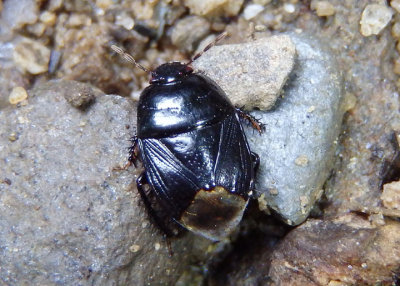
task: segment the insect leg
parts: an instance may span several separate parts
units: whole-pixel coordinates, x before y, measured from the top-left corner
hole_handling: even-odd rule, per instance
[[[247,113],[241,109],[239,108],[235,108],[237,113],[239,114],[239,116],[248,121],[252,126],[255,129],[261,134],[262,132],[265,128],[264,124],[257,119],[253,116]]]
[[[169,237],[173,236],[173,234],[169,228],[166,225],[163,220],[157,213],[155,209],[153,208],[149,198],[145,191],[143,186],[148,183],[146,177],[144,173],[143,173],[136,179],[137,187],[138,191],[149,215],[154,221],[157,226],[163,233],[165,236]]]
[[[132,144],[129,148],[129,156],[128,160],[129,162],[134,164],[135,167],[138,167],[136,166],[136,162],[138,159],[138,139],[137,135],[135,135],[131,138],[131,142]]]

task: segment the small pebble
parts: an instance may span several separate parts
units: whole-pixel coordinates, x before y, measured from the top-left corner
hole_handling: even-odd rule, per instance
[[[393,0],[389,2],[391,3],[390,4],[392,8],[396,10],[397,13],[400,13],[400,0]]]
[[[259,196],[257,200],[258,202],[258,206],[261,211],[268,211],[268,204],[267,200],[265,196],[265,194],[261,194],[260,198]]]
[[[400,181],[396,181],[394,182],[388,183],[383,186],[383,191],[381,197],[382,202],[384,206],[385,207],[389,209],[395,209],[400,210]]]
[[[330,280],[328,284],[328,286],[343,286],[343,283],[341,281],[331,280]]]
[[[307,166],[308,162],[308,157],[305,155],[301,155],[295,159],[295,164],[299,166]]]
[[[157,252],[161,247],[160,243],[156,242],[158,243],[155,243],[154,247]]]
[[[209,16],[213,15],[214,16],[223,15],[227,17],[231,16],[235,16],[240,10],[243,4],[244,0],[204,0],[200,1],[196,0],[184,0],[184,5],[190,9],[191,14],[202,16]]]
[[[361,266],[363,269],[367,269],[368,267],[367,263],[362,263]]]
[[[254,0],[252,1],[256,4],[259,4],[264,6],[272,2],[272,0]]]
[[[39,74],[47,71],[50,57],[50,51],[48,48],[38,41],[36,41],[26,38],[17,43],[13,52],[13,59],[17,66],[26,71],[32,74]]]
[[[308,111],[306,112],[311,113],[315,111],[315,106],[313,105],[311,106],[306,110]]]
[[[135,244],[131,246],[130,245],[129,250],[130,252],[135,253],[139,251],[140,249],[140,245],[137,245]]]
[[[262,5],[258,4],[251,4],[247,5],[243,12],[243,16],[246,20],[250,20],[257,16],[258,14],[264,10],[264,8]]]
[[[84,109],[90,105],[95,100],[95,96],[94,91],[90,88],[86,86],[82,87],[83,88],[78,88],[78,84],[76,89],[64,94],[64,97],[67,101],[69,103],[75,108]]]
[[[320,17],[327,16],[331,16],[335,14],[335,8],[330,2],[326,1],[316,1],[312,7],[316,12],[316,14]]]
[[[400,58],[398,58],[394,60],[394,64],[393,71],[394,73],[400,75]]]
[[[9,102],[12,104],[17,104],[25,100],[28,96],[27,92],[24,87],[18,86],[13,88],[9,96]]]
[[[40,14],[40,21],[48,26],[53,26],[56,22],[56,20],[57,18],[55,13],[47,11],[45,11]]]
[[[102,9],[108,9],[108,8],[115,3],[113,3],[114,1],[112,0],[96,0],[96,3],[97,7],[101,8]]]
[[[367,5],[362,14],[360,22],[360,32],[363,36],[367,37],[373,35],[378,35],[387,25],[391,19],[393,14],[393,10],[389,7],[385,5],[375,4]]]
[[[12,132],[9,136],[9,138],[8,136],[9,141],[14,142],[17,140],[18,140],[18,135],[14,132]]]
[[[138,20],[148,20],[152,18],[153,17],[154,9],[155,11],[154,6],[156,3],[156,1],[134,1],[131,5],[131,9],[135,15],[135,19]]]
[[[277,189],[272,188],[272,189],[269,190],[269,193],[274,196],[278,195],[279,193]]]
[[[71,14],[67,21],[66,26],[69,28],[78,28],[84,26],[90,26],[92,22],[91,18],[87,16],[84,14]]]
[[[123,27],[128,30],[132,30],[134,26],[134,21],[131,17],[126,14],[122,13],[124,14],[118,14],[116,17],[115,24]]]
[[[265,25],[259,24],[260,25],[255,25],[255,26],[254,28],[256,32],[262,32],[267,30],[267,27]]]
[[[32,25],[27,26],[27,29],[29,32],[30,33],[37,37],[39,37],[43,35],[46,29],[46,25],[43,23],[39,22]]]
[[[295,12],[296,10],[295,4],[294,6],[292,3],[285,3],[283,6],[284,11],[287,13],[291,14]]]
[[[392,36],[396,39],[400,39],[400,22],[395,22],[392,27]]]

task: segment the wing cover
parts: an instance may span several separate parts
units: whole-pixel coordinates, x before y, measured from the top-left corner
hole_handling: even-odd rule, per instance
[[[230,117],[223,121],[221,132],[218,155],[217,161],[215,167],[216,184],[222,186],[229,191],[243,196],[247,199],[248,193],[252,188],[254,176],[254,167],[251,159],[251,155],[246,138],[238,118],[235,113],[235,116]]]
[[[232,193],[244,196],[247,200],[248,193],[252,187],[254,174],[250,151],[243,131],[236,113],[235,113],[216,124],[192,131],[165,138],[155,138],[138,139],[147,178],[161,204],[167,204],[170,209],[176,210],[176,217],[180,216],[188,207],[199,189],[210,190],[216,186],[221,186]]]

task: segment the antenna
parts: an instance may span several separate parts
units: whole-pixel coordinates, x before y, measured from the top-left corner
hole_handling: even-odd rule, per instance
[[[224,32],[220,34],[216,37],[214,41],[209,44],[200,52],[193,57],[186,65],[189,65],[196,60],[201,56],[208,50],[212,47],[214,46],[220,41],[228,35],[228,34],[225,30]]]
[[[111,45],[111,49],[117,53],[127,61],[131,63],[137,67],[148,73],[151,73],[151,71],[141,65],[137,62],[136,61],[131,55],[127,53],[121,48],[115,45]]]

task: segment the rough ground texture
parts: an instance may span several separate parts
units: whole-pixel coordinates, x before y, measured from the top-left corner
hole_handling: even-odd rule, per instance
[[[193,243],[191,235],[176,241],[171,246],[176,255],[170,258],[166,242],[149,221],[134,184],[135,170],[131,167],[126,170],[119,170],[126,162],[128,139],[136,120],[132,115],[135,106],[129,101],[116,95],[105,95],[88,85],[75,82],[55,81],[30,91],[29,103],[24,106],[6,108],[0,112],[1,121],[6,123],[0,138],[0,170],[2,182],[0,186],[0,253],[2,258],[0,268],[0,284],[13,285],[19,284],[106,285],[141,285],[155,282],[166,285],[178,279],[189,256],[184,249]],[[89,93],[96,97],[93,104],[84,111],[71,107],[66,98]]]
[[[400,178],[400,154],[397,140],[400,129],[399,102],[400,1],[356,0],[303,1],[291,0],[274,1],[266,0],[143,1],[79,0],[20,1],[0,0],[0,217],[0,285],[33,284],[113,285],[120,284],[143,285],[199,285],[203,282],[209,285],[305,285],[395,285],[399,280],[400,265],[398,249],[399,239],[398,188],[396,183]],[[144,212],[133,183],[139,171],[132,166],[127,170],[112,170],[124,165],[135,116],[131,99],[103,95],[97,89],[135,99],[148,80],[148,75],[115,57],[108,47],[112,43],[122,46],[146,67],[152,68],[171,60],[188,61],[199,46],[226,30],[231,35],[220,44],[249,42],[259,37],[290,32],[315,36],[328,44],[343,74],[345,115],[331,174],[323,186],[324,194],[321,201],[311,212],[314,218],[297,227],[288,227],[280,221],[263,215],[251,207],[233,245],[211,245],[188,234],[172,242],[173,257],[169,258],[162,236],[152,227]],[[74,84],[57,88],[45,82],[55,78],[73,79],[93,85],[88,87]],[[21,87],[28,91],[28,99],[15,100],[15,87]],[[301,155],[294,166],[302,169],[309,158]],[[210,261],[208,251],[226,254]],[[190,26],[192,16],[205,25]],[[321,85],[321,95],[328,87]],[[281,107],[285,98],[275,106]],[[69,92],[76,95],[64,97]]]

